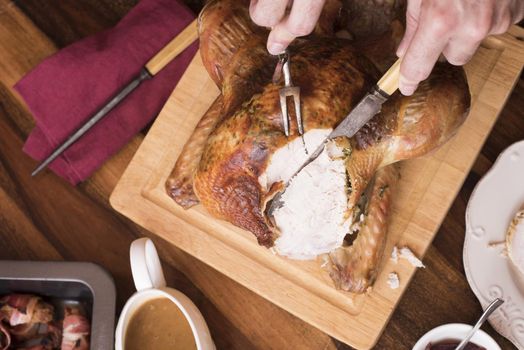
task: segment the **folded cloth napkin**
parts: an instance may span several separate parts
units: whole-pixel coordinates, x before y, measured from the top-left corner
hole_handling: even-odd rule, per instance
[[[72,44],[43,61],[16,84],[15,88],[23,97],[34,116],[37,125],[25,142],[24,151],[34,159],[41,160],[48,156],[54,148],[68,137],[138,73],[143,65],[189,24],[195,18],[190,10],[176,0],[142,0],[113,28]],[[156,116],[178,82],[197,49],[197,42],[193,44],[170,63],[152,79],[145,81],[86,134],[51,164],[50,168],[60,176],[75,184],[86,179],[112,155],[128,142]]]

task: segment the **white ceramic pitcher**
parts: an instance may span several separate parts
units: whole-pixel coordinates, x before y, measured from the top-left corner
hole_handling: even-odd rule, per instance
[[[213,342],[207,325],[201,313],[192,301],[186,296],[179,291],[172,288],[167,287],[165,279],[156,249],[152,241],[147,238],[141,238],[132,242],[130,250],[130,260],[133,278],[137,292],[130,297],[126,303],[119,318],[115,336],[115,346],[116,350],[125,350],[125,336],[126,330],[132,315],[139,307],[149,300],[161,297],[167,298],[177,305],[184,315],[192,330],[198,350],[214,350],[215,346]]]

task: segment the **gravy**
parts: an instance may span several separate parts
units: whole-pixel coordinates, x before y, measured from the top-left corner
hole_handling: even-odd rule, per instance
[[[125,350],[170,350],[172,349],[197,350],[195,340],[190,325],[177,305],[169,299],[161,297],[146,302],[137,309],[132,315],[126,330],[124,346]]]

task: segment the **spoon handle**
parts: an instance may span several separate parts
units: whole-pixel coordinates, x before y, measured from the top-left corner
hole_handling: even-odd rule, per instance
[[[468,334],[459,344],[455,349],[456,350],[460,350],[464,349],[467,344],[472,337],[475,333],[488,318],[498,307],[504,303],[505,302],[501,299],[497,298],[492,302],[490,303],[481,316],[477,322]]]

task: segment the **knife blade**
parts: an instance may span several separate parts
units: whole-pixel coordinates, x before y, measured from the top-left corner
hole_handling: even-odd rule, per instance
[[[400,65],[401,59],[398,59],[383,76],[379,81],[359,102],[351,111],[327,137],[314,152],[297,170],[284,185],[284,189],[275,195],[271,202],[267,213],[271,216],[276,209],[282,207],[283,203],[281,197],[295,176],[320,155],[329,141],[341,136],[350,137],[354,136],[367,122],[380,112],[382,104],[398,89],[398,84],[400,72]]]

